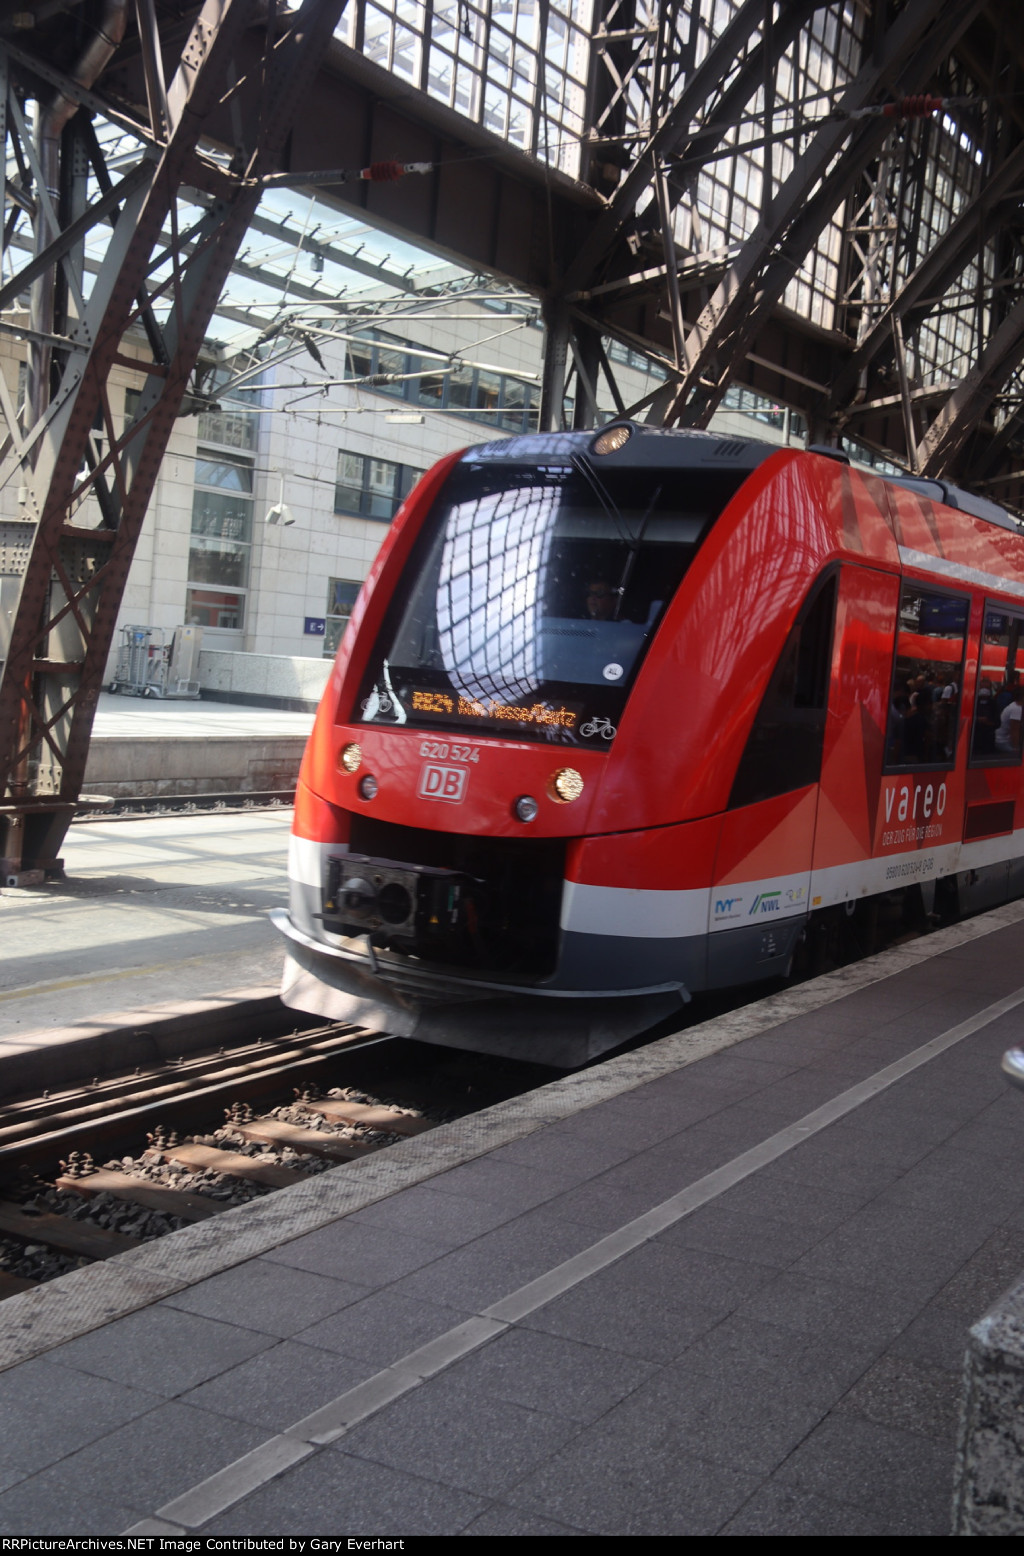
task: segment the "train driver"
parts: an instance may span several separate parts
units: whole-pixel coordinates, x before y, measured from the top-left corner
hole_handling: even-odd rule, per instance
[[[617,591],[605,581],[600,579],[592,582],[587,586],[586,599],[587,615],[594,620],[611,620],[614,615],[617,596]]]

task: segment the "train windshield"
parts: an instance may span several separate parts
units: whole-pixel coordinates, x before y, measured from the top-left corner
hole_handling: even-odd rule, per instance
[[[456,467],[426,524],[372,658],[361,696],[361,718],[374,724],[437,727],[603,749],[612,741],[631,686],[663,614],[712,523],[746,476],[746,471],[594,469],[588,460],[550,466],[473,462],[470,457]]]

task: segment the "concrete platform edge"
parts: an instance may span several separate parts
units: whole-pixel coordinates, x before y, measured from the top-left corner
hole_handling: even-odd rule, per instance
[[[48,1088],[52,1092],[94,1076],[118,1074],[194,1052],[210,1044],[236,1040],[247,1023],[280,1015],[282,1030],[303,1023],[300,1014],[285,1010],[279,999],[276,981],[248,987],[223,990],[206,996],[169,1002],[135,1011],[115,1012],[70,1026],[38,1030],[0,1039],[0,1095],[7,1099]]]
[[[119,1317],[148,1306],[207,1277],[233,1267],[410,1186],[726,1048],[980,938],[1024,920],[1024,901],[1017,901],[806,983],[771,995],[751,1005],[664,1038],[592,1070],[564,1076],[532,1092],[393,1147],[362,1162],[343,1166],[110,1260],[102,1266],[79,1271],[3,1302],[4,1332],[0,1340],[0,1371],[19,1364]]]

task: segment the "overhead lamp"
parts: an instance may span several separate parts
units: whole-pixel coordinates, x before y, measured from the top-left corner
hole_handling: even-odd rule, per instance
[[[265,516],[265,523],[269,525],[276,525],[289,526],[295,523],[295,517],[289,506],[284,502],[283,493],[283,473],[279,472],[280,476],[279,499],[267,512]]]
[[[423,415],[418,413],[395,412],[393,413],[388,413],[385,418],[386,422],[393,424],[397,424],[420,425],[424,424],[425,419]]]

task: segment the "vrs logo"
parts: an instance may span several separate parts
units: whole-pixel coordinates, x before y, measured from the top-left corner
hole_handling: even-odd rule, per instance
[[[777,912],[780,906],[781,890],[767,893],[758,893],[747,916]]]

